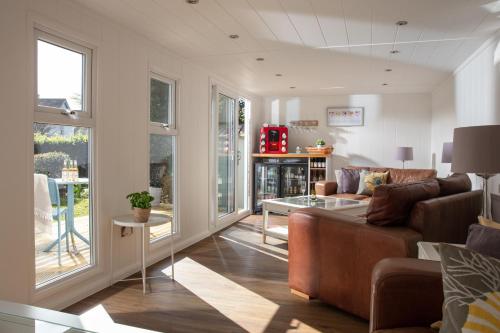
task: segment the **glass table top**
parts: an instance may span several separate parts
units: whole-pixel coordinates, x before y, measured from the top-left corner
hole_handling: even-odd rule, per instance
[[[297,196],[295,197],[288,197],[284,198],[263,200],[263,202],[267,202],[272,203],[298,207],[314,207],[328,209],[335,209],[351,207],[356,206],[361,206],[368,205],[368,201],[360,201],[348,199],[329,197],[317,197],[315,200],[311,199],[311,196]]]

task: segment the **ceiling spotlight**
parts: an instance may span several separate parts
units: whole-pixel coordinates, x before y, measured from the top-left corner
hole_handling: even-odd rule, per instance
[[[278,73],[274,75],[277,77],[282,77],[282,74]]]
[[[402,20],[401,21],[397,21],[396,24],[396,25],[401,26],[407,25],[408,23],[408,21]]]
[[[185,1],[189,4],[198,4],[199,2],[199,0],[187,0]]]
[[[264,58],[260,57],[255,59],[257,60],[255,61],[264,61]]]
[[[291,86],[290,89],[295,89],[296,87],[295,86]]]
[[[388,68],[384,70],[387,72],[391,72],[393,70],[389,68]]]
[[[388,86],[388,83],[382,83],[382,86]]]
[[[393,54],[397,54],[401,52],[398,50],[391,50],[390,53]]]
[[[234,39],[238,39],[239,37],[240,36],[236,34],[233,34],[229,35],[229,38]]]
[[[338,89],[343,89],[346,87],[342,86],[330,86],[332,87],[327,87],[319,88],[323,90]]]

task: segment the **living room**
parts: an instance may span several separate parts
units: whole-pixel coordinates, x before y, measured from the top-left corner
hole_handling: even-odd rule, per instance
[[[1,151],[3,231],[0,235],[0,266],[2,271],[0,321],[25,325],[12,317],[43,321],[92,332],[126,331],[125,325],[160,332],[224,331],[277,332],[386,332],[431,332],[429,325],[440,318],[421,307],[412,285],[428,283],[428,299],[435,296],[434,306],[442,307],[441,271],[427,262],[422,263],[435,280],[407,281],[392,294],[374,293],[387,265],[416,273],[421,267],[416,242],[468,243],[480,215],[491,221],[500,187],[495,150],[500,119],[500,2],[491,0],[384,0],[379,2],[363,0],[36,0],[1,0],[0,5],[0,67]],[[328,276],[336,277],[328,295],[294,284],[327,273],[310,270],[331,255],[316,253],[313,260],[294,255],[293,227],[307,220],[317,226],[331,220],[316,211],[322,204],[332,213],[350,226],[368,211],[375,212],[375,200],[330,197],[357,193],[362,172],[415,185],[406,206],[404,220],[413,230],[403,230],[412,251],[381,254],[385,258],[409,256],[408,261],[376,266],[370,261],[361,286],[335,289],[359,278],[360,272],[326,262]],[[307,171],[297,177],[307,184],[292,187],[293,198],[314,197],[303,213],[288,205],[278,214],[256,211],[256,163],[278,163],[301,157]],[[347,243],[329,249],[361,265],[349,255],[391,243],[356,239],[335,229],[329,240],[344,235]],[[262,150],[261,135],[275,127],[286,132],[286,156],[279,157]],[[342,193],[336,171],[357,170],[356,190]],[[411,298],[420,317],[412,321],[403,302],[374,307],[385,298]],[[325,206],[353,202],[364,213],[343,214]],[[446,220],[447,227],[429,236],[419,222]],[[355,124],[335,123],[336,112],[360,112]],[[147,225],[132,216],[131,207],[152,209]],[[286,238],[266,233],[266,222],[287,231]],[[384,322],[382,314],[400,309],[399,318]],[[447,183],[455,191],[451,199],[438,194]],[[267,208],[282,196],[276,187],[271,196]],[[444,158],[446,142],[453,143],[452,157]],[[436,179],[429,188],[417,184]],[[355,299],[353,289],[362,290],[363,295]],[[0,323],[0,331],[16,331]],[[314,157],[326,165],[313,166]],[[326,153],[307,155],[307,150]],[[460,132],[463,127],[477,132]]]

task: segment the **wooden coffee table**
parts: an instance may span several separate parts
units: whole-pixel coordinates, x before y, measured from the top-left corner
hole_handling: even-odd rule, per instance
[[[345,214],[357,216],[366,213],[369,201],[362,201],[347,199],[343,199],[325,196],[317,196],[316,200],[312,200],[310,196],[297,196],[284,198],[263,200],[263,217],[262,240],[265,244],[267,235],[268,236],[284,240],[288,240],[288,226],[269,226],[269,212],[286,215],[298,209],[304,208],[313,207],[329,210],[339,211]]]

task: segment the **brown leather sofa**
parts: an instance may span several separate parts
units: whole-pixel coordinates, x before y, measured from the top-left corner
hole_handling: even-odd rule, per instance
[[[456,185],[465,177],[454,177],[447,181],[430,180],[404,185],[395,184],[377,188],[368,208],[367,217],[356,217],[316,208],[300,209],[289,215],[289,285],[293,292],[319,299],[366,319],[370,318],[370,301],[371,277],[374,266],[382,259],[394,257],[405,258],[417,257],[417,241],[435,241],[455,243],[465,243],[469,225],[476,222],[481,209],[482,191],[470,191],[470,180],[466,191],[457,193],[461,187]],[[371,210],[380,216],[377,195],[390,188],[394,189],[395,201],[386,206],[386,214],[391,214],[391,210],[400,210],[399,215],[404,212],[406,216],[399,217],[398,225],[376,225],[369,223]],[[428,193],[432,189],[434,197],[408,205],[409,200],[418,198],[413,192]],[[408,210],[401,212],[401,207]]]
[[[346,169],[365,170],[375,172],[389,172],[387,180],[387,184],[400,183],[408,183],[422,180],[435,178],[437,174],[436,170],[432,169],[404,169],[381,167],[348,166]],[[349,199],[360,200],[368,199],[371,197],[364,195],[348,193],[337,194],[338,185],[336,181],[318,181],[315,185],[315,190],[317,195],[332,196]]]
[[[439,262],[409,258],[388,258],[380,261],[374,268],[372,276],[371,310],[370,323],[370,333],[436,333],[435,329],[431,331],[430,325],[435,322],[441,320],[442,315],[443,293],[441,270]]]

